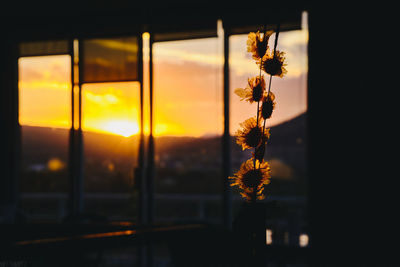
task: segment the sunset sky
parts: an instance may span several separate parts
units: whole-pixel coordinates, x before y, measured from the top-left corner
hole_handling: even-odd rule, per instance
[[[154,43],[154,120],[155,135],[198,136],[222,134],[223,124],[223,68],[223,50],[222,35],[216,38]],[[19,63],[20,113],[20,124],[59,128],[71,128],[70,63],[69,55],[40,57],[20,58]],[[85,84],[82,88],[83,130],[130,136],[139,132],[139,82],[124,82],[122,83]],[[278,49],[286,52],[288,74],[283,78],[272,78],[272,90],[276,96],[276,109],[270,121],[269,126],[288,120],[306,111],[307,107],[306,95],[307,53],[308,32],[306,23],[303,23],[303,30],[284,32],[279,35]],[[230,37],[231,98],[231,134],[235,132],[240,122],[255,114],[256,105],[243,102],[232,92],[237,88],[246,86],[247,78],[257,75],[259,71],[250,54],[246,50],[247,35],[237,35]],[[148,102],[148,77],[145,70],[144,83],[146,100],[145,109]],[[145,68],[147,70],[148,49],[144,40]],[[148,124],[148,111],[145,115],[145,124]],[[269,41],[273,47],[274,34]],[[144,132],[149,132],[146,126]]]

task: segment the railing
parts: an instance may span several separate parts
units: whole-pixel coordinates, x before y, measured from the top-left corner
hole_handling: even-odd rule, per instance
[[[222,222],[222,215],[214,213],[212,217],[207,211],[207,206],[214,205],[218,205],[222,209],[222,195],[190,194],[191,195],[178,194],[155,194],[155,202],[160,203],[173,211],[180,209],[180,205],[189,203],[191,208],[190,216],[181,216],[186,212],[180,213],[180,216],[171,215],[168,210],[163,213],[169,215],[164,217],[156,213],[155,222],[160,223],[183,222],[205,222],[218,224]],[[286,217],[267,219],[266,240],[266,245],[291,246],[307,247],[308,243],[308,234],[302,227],[304,224],[305,214],[294,213]],[[37,210],[26,214],[29,221],[42,222],[62,222],[64,218],[68,215],[68,193],[25,193],[20,195],[21,202],[33,204],[35,207],[52,203],[53,210],[46,212],[37,212]],[[89,202],[95,203],[97,207],[103,208],[104,204],[110,207],[118,207],[127,205],[133,201],[132,194],[126,193],[117,194],[115,193],[87,193],[83,196],[89,207]],[[306,198],[297,196],[288,196],[284,197],[269,197],[268,201],[277,201],[278,203],[285,204],[298,212],[298,205],[303,213],[306,206]],[[112,209],[109,213],[108,220],[113,221],[135,221],[135,217],[129,217],[123,214],[117,214],[118,210]],[[232,200],[234,205],[238,208],[243,200],[240,196],[233,196]],[[86,208],[91,212],[90,208]],[[47,211],[43,208],[42,211]],[[29,210],[24,211],[29,212]]]
[[[180,220],[198,220],[214,222],[219,220],[221,218],[213,218],[206,215],[206,205],[210,203],[222,203],[222,195],[192,194],[155,194],[155,201],[162,203],[168,202],[187,203],[195,203],[196,211],[194,212],[195,216],[179,217]],[[29,214],[29,211],[25,211],[30,219],[42,221],[53,220],[61,221],[68,213],[68,193],[23,193],[19,195],[22,202],[29,203],[40,201],[52,202],[53,206],[56,206],[56,212],[38,213],[37,212]],[[122,204],[129,203],[132,199],[132,194],[126,193],[85,193],[84,198],[85,201],[93,201],[100,200],[104,202],[118,202]],[[269,201],[277,201],[283,203],[290,203],[305,204],[305,197],[293,196],[286,196],[284,197],[269,197]],[[125,216],[122,214],[114,214],[109,217],[110,220],[131,220],[134,218]],[[177,221],[177,218],[169,217],[163,217],[157,216],[156,219],[159,222]],[[238,203],[242,202],[242,198],[237,195],[232,198],[233,203]]]

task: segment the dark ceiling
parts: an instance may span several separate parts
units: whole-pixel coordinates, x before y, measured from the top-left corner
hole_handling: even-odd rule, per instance
[[[27,4],[18,3],[14,2],[8,9],[7,13],[9,16],[1,18],[4,33],[13,39],[28,40],[67,37],[74,37],[107,34],[119,34],[149,31],[161,33],[166,32],[212,29],[216,27],[216,21],[221,18],[225,24],[234,27],[250,25],[259,25],[280,23],[292,27],[298,24],[301,16],[301,12],[308,9],[307,1],[279,1],[267,3],[247,3],[224,5],[218,4],[214,1],[197,1],[189,3],[188,1],[172,1],[160,3],[145,1],[140,2],[119,0],[107,2],[103,1],[69,1],[61,0],[49,5],[34,1]]]

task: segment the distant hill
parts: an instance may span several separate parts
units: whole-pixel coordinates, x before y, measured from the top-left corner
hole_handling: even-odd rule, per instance
[[[50,155],[66,161],[68,157],[69,130],[65,129],[27,126],[22,126],[22,141],[23,159],[25,163],[35,163],[46,162]],[[128,157],[132,159],[137,157],[139,140],[137,136],[127,138],[120,136],[108,134],[89,132],[84,132],[84,152],[87,157],[100,157],[121,158]],[[220,153],[221,147],[221,137],[205,137],[201,138],[191,137],[182,137],[166,136],[155,138],[156,155],[160,156],[164,154],[172,155],[184,154],[190,157],[198,153],[210,156],[210,152],[215,157]],[[304,147],[306,140],[306,113],[280,124],[270,128],[271,136],[269,141],[268,148],[273,153],[283,148]],[[234,155],[239,153],[243,154],[242,150],[235,142],[235,138],[232,136],[232,150]]]
[[[22,152],[25,160],[39,162],[43,162],[43,160],[47,160],[49,155],[60,158],[64,160],[68,159],[69,139],[69,130],[66,129],[28,126],[22,126]],[[106,155],[113,157],[130,156],[134,155],[136,158],[137,152],[138,138],[136,137],[127,138],[115,135],[90,132],[84,132],[83,136],[84,140],[84,147],[85,155],[91,156]]]
[[[271,137],[270,141],[277,144],[281,145],[288,146],[299,144],[299,142],[306,142],[306,120],[307,118],[305,113],[304,113],[294,118],[284,122],[278,125],[271,127]]]
[[[214,177],[221,177],[222,161],[222,146],[221,137],[181,137],[165,136],[155,138],[155,156],[158,191],[163,192],[175,192],[179,191],[190,192],[218,192],[221,180]],[[128,190],[132,185],[133,169],[137,164],[137,160],[139,140],[138,136],[127,138],[115,135],[89,132],[84,132],[84,158],[86,191],[113,191],[120,192]],[[45,169],[50,158],[56,158],[67,164],[68,154],[69,130],[42,127],[22,126],[22,156],[23,178],[27,190],[33,186],[43,189],[44,185],[32,185],[33,177],[49,176],[45,183],[52,186],[47,191],[58,190],[65,187],[67,183],[67,168],[60,174],[45,173],[37,173],[37,170]],[[268,144],[265,158],[274,165],[275,176],[284,176],[283,170],[289,169],[299,182],[307,175],[306,142],[306,113],[280,124],[270,128],[271,136]],[[244,151],[236,144],[235,137],[231,137],[232,165],[234,171],[238,169],[241,163],[251,157],[251,150]],[[50,178],[55,175],[62,176],[65,181],[57,185],[58,179]],[[279,183],[275,183],[276,190],[280,190]]]
[[[273,127],[272,126],[270,131],[271,135],[267,149],[266,158],[278,158],[292,167],[297,171],[305,175],[307,171],[307,127],[306,123],[307,117],[304,113],[299,116]]]

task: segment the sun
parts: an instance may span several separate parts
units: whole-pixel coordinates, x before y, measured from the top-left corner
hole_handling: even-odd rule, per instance
[[[114,120],[112,121],[108,121],[103,124],[101,128],[105,131],[113,134],[120,135],[125,137],[129,137],[138,133],[139,131],[139,127],[137,123],[137,122],[125,120]]]

